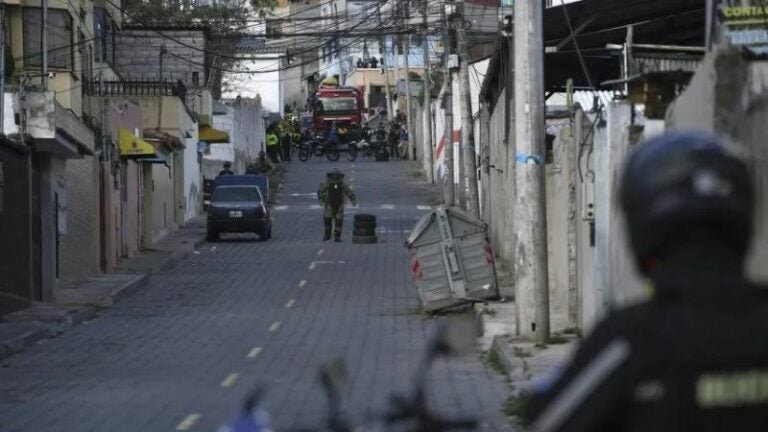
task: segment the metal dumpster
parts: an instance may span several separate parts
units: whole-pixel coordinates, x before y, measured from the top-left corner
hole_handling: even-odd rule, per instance
[[[485,300],[498,297],[498,289],[492,251],[487,239],[487,225],[458,208],[439,206],[419,220],[406,243],[412,257],[412,273],[417,286],[423,307],[426,311],[431,312],[468,302]]]

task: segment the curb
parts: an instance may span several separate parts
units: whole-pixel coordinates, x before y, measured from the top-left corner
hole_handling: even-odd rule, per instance
[[[0,324],[8,324],[9,333],[15,333],[5,340],[0,337],[0,361],[22,352],[40,341],[54,337],[86,321],[95,318],[100,310],[114,305],[147,285],[152,275],[169,270],[196,250],[206,242],[204,235],[192,242],[192,249],[185,251],[178,251],[171,254],[160,266],[153,269],[148,269],[142,272],[132,273],[138,277],[115,290],[113,295],[100,305],[87,304],[68,312],[61,318],[47,322],[39,320],[22,318],[9,320]],[[11,326],[19,328],[14,332]]]
[[[29,323],[29,329],[12,338],[0,342],[0,360],[3,360],[25,350],[25,349],[41,340],[46,339],[54,335],[54,332],[45,326],[35,323]]]
[[[506,350],[503,347],[506,342],[503,340],[504,336],[497,336],[492,339],[491,351],[497,355],[501,362],[501,364],[510,380],[515,381],[525,381],[531,378],[527,375],[529,370],[529,366],[527,362],[524,358],[513,356]]]
[[[199,238],[191,242],[192,246],[191,250],[181,251],[177,251],[170,254],[164,263],[154,270],[149,270],[149,275],[170,270],[180,262],[186,259],[192,253],[198,249],[207,242],[204,233]]]
[[[126,284],[117,291],[111,300],[111,304],[105,305],[103,307],[109,307],[113,306],[119,301],[131,295],[143,287],[149,282],[150,276],[149,274],[140,274],[138,279],[132,281]]]

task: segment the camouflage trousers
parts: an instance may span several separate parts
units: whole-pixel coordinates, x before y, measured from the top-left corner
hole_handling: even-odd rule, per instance
[[[331,238],[331,233],[333,232],[334,239],[340,239],[342,230],[344,215],[344,206],[340,206],[339,208],[335,209],[329,205],[325,205],[324,212],[324,219],[325,233],[324,238],[327,240]]]

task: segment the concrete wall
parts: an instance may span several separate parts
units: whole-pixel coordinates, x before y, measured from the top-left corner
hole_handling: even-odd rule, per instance
[[[121,223],[122,245],[121,256],[127,258],[135,256],[139,253],[141,246],[141,199],[142,165],[130,160],[122,161],[122,170],[124,171],[122,185],[123,189],[121,199],[122,203],[121,208]]]
[[[115,46],[116,54],[116,67],[126,80],[160,80],[160,53],[163,45],[167,51],[162,60],[163,64],[162,80],[180,80],[189,88],[205,84],[206,54],[202,51],[206,50],[207,42],[205,34],[202,30],[160,30],[161,36],[157,30],[124,28],[116,34]],[[195,84],[193,74],[197,75],[199,84]]]
[[[200,159],[197,146],[198,140],[198,130],[193,128],[191,136],[184,141],[186,146],[181,155],[183,158],[183,188],[184,212],[183,221],[186,222],[202,214],[202,180]]]
[[[579,307],[578,311],[577,324],[585,333],[591,330],[598,317],[599,311],[607,310],[607,305],[595,285],[595,266],[596,246],[594,212],[595,177],[594,172],[589,168],[594,166],[592,158],[594,147],[593,124],[585,113],[579,107],[574,114],[574,140],[573,145],[577,153],[575,162],[577,180],[575,193],[576,210],[575,214],[576,256],[576,282]]]
[[[577,212],[576,191],[578,180],[576,163],[578,154],[574,133],[574,125],[570,118],[560,122],[552,152],[553,160],[546,167],[547,235],[548,233],[550,322],[552,331],[560,331],[577,326],[579,313],[576,262],[577,241],[576,237],[577,225]]]
[[[66,184],[67,222],[67,233],[61,236],[60,255],[60,283],[67,284],[88,277],[93,274],[100,271],[100,217],[99,213],[100,199],[100,185],[98,161],[95,157],[86,157],[82,159],[72,159],[67,161],[64,177]]]
[[[624,220],[619,207],[618,196],[618,188],[625,159],[631,145],[630,136],[630,126],[632,122],[632,105],[627,102],[615,102],[609,104],[605,113],[606,127],[596,127],[594,143],[595,207],[596,267],[594,298],[597,318],[612,307],[631,304],[647,298],[647,292],[636,271],[624,227]]]
[[[751,278],[762,283],[768,283],[768,233],[768,174],[765,168],[768,161],[768,127],[765,122],[768,117],[768,61],[746,61],[736,48],[721,48],[708,55],[701,64],[688,88],[669,109],[666,123],[670,129],[698,129],[716,133],[726,137],[744,149],[751,165],[758,195],[758,200],[755,217],[756,225],[748,268]]]
[[[140,234],[138,205],[139,193],[138,174],[135,163],[119,157],[115,151],[116,160],[102,164],[102,187],[103,193],[102,210],[104,230],[102,261],[102,270],[109,272],[124,257],[134,256],[138,251]],[[137,103],[124,99],[111,99],[106,106],[106,113],[108,124],[108,131],[112,145],[116,148],[119,144],[119,132],[121,128],[141,136],[142,125],[140,108]]]
[[[229,113],[214,116],[214,128],[229,132],[233,155],[230,156],[229,151],[223,153],[212,150],[217,147],[226,145],[213,145],[211,153],[204,158],[203,165],[203,178],[214,178],[222,168],[223,161],[233,159],[233,170],[237,173],[244,173],[247,165],[256,160],[261,149],[265,134],[262,116],[264,112],[259,98],[242,98],[224,101]]]
[[[491,110],[489,139],[491,143],[488,154],[487,171],[490,178],[489,189],[486,193],[490,202],[490,211],[487,222],[489,223],[494,247],[501,259],[500,262],[509,269],[514,259],[514,233],[513,229],[515,190],[515,172],[514,161],[515,147],[513,139],[514,135],[514,128],[510,127],[507,131],[508,113],[505,109],[506,90],[504,90],[495,106],[489,107]],[[515,293],[513,289],[505,295],[511,296]]]
[[[151,215],[152,227],[152,239],[153,243],[158,241],[170,234],[174,229],[174,183],[173,168],[174,164],[171,161],[170,166],[159,164],[145,165],[145,169],[151,169],[152,191],[151,197],[152,203],[152,211]]]
[[[160,118],[159,113],[161,101],[159,97],[145,97],[140,99],[141,112],[142,118],[142,126],[146,129],[155,129],[159,127],[164,132],[171,134],[184,141],[187,134],[191,134],[198,127],[187,111],[184,104],[178,97],[172,96],[167,96],[162,98],[162,118]]]

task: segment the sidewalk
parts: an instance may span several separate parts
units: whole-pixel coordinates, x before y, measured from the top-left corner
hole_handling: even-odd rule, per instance
[[[515,417],[520,406],[519,402],[535,382],[551,373],[555,368],[562,367],[569,359],[577,347],[580,340],[578,336],[573,334],[554,334],[547,345],[539,345],[532,342],[523,340],[515,336],[517,328],[515,303],[510,301],[501,302],[475,306],[475,312],[480,318],[483,330],[481,341],[482,348],[487,352],[487,361],[490,366],[506,376],[509,380],[510,396],[505,407],[505,414]]]
[[[55,303],[35,303],[30,308],[0,317],[0,359],[6,358],[23,350],[41,340],[56,336],[78,324],[96,317],[100,309],[112,306],[121,299],[144,286],[151,275],[168,270],[192,253],[205,242],[205,220],[203,216],[192,220],[173,234],[159,241],[150,249],[145,250],[140,254],[124,261],[117,266],[114,273],[100,274],[69,287],[58,288],[55,293]]]

